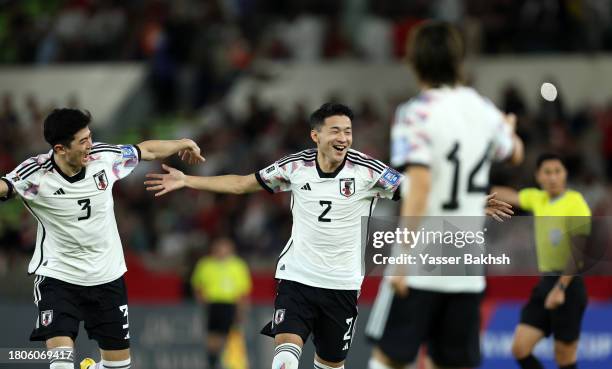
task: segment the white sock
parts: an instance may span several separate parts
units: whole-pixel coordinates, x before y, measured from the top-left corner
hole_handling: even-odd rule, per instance
[[[299,359],[301,355],[301,349],[298,345],[290,343],[285,343],[277,346],[275,350],[275,354],[272,363],[272,369],[298,369],[299,363]]]
[[[320,363],[315,357],[314,362],[314,369],[344,369],[344,365],[343,365],[339,367],[333,367]]]
[[[74,349],[71,347],[56,347],[58,348],[53,348],[49,350],[52,354],[50,360],[50,369],[74,369],[74,362],[73,353]]]
[[[91,369],[130,369],[131,365],[131,359],[126,359],[128,360],[118,361],[112,361],[102,360],[101,362],[97,363],[95,364],[97,365],[92,368],[88,368]]]
[[[392,367],[388,366],[372,357],[373,358],[370,358],[368,365],[368,369],[392,369]]]

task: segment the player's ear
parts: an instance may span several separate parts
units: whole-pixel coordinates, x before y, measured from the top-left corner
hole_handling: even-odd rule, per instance
[[[65,149],[63,145],[61,144],[55,144],[54,146],[53,144],[53,149],[54,153],[60,154],[61,153],[65,153]]]
[[[312,139],[314,143],[319,144],[318,131],[314,129],[312,130],[311,131],[311,139]]]

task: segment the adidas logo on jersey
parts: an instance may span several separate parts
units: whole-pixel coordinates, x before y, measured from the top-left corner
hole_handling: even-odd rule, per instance
[[[65,191],[61,188],[59,189],[55,192],[52,194],[57,195],[62,195],[66,194]]]
[[[349,348],[349,344],[347,343],[346,342],[342,350],[345,351],[343,350],[348,350]]]
[[[309,183],[306,183],[305,185],[300,188],[303,190],[311,191],[311,187],[310,187]]]
[[[280,267],[281,268],[279,269],[284,271],[285,269],[285,265],[284,264]]]

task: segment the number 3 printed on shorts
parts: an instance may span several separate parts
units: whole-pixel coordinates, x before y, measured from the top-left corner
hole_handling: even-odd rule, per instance
[[[129,327],[128,307],[127,303],[126,305],[123,305],[119,306],[120,311],[124,314],[123,315],[126,319],[126,324],[123,324],[122,328],[124,329],[128,329]],[[128,330],[124,339],[130,339],[129,332],[129,330]]]

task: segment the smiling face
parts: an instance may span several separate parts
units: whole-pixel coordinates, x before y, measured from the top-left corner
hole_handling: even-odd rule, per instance
[[[567,172],[562,162],[556,159],[552,159],[543,161],[536,173],[536,179],[541,188],[545,191],[552,197],[558,196],[564,192],[566,188]]]
[[[343,161],[348,151],[352,144],[352,124],[350,118],[344,115],[335,115],[325,118],[324,123],[316,129],[311,130],[311,138],[317,145],[318,151],[332,163],[338,163]]]
[[[72,140],[69,145],[57,144],[54,146],[54,150],[57,154],[62,155],[67,164],[74,168],[81,168],[87,166],[89,155],[93,145],[91,132],[88,127],[86,127],[76,132]]]

